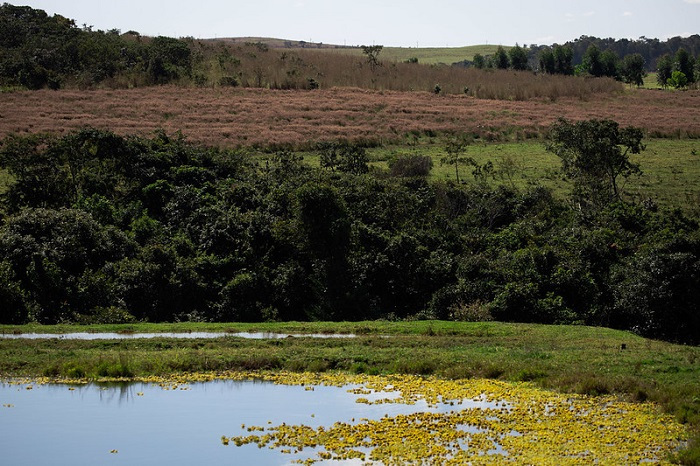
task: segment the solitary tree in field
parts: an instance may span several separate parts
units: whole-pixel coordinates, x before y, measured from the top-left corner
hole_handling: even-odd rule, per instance
[[[363,45],[362,48],[363,54],[366,56],[367,62],[372,70],[373,72],[378,66],[382,66],[378,59],[378,57],[384,46],[380,45],[366,46]]]
[[[460,184],[459,167],[460,163],[473,163],[473,159],[470,157],[464,157],[463,155],[466,151],[467,147],[472,143],[472,139],[466,135],[462,135],[453,138],[448,143],[445,148],[447,155],[441,159],[441,164],[454,165],[455,169],[456,182]]]
[[[641,173],[639,165],[630,161],[629,154],[639,154],[645,147],[642,143],[643,133],[641,129],[632,127],[620,128],[617,122],[610,120],[590,120],[573,123],[562,118],[552,126],[547,149],[561,158],[563,171],[574,183],[574,197],[582,204],[591,204],[601,206],[620,199],[620,190],[618,182],[619,177],[627,178],[632,175]]]

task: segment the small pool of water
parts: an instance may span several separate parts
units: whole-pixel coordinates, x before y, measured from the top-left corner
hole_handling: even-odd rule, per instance
[[[315,457],[316,452],[308,449],[296,455],[285,454],[276,449],[260,448],[253,444],[240,447],[222,445],[221,436],[248,435],[247,427],[254,426],[268,427],[283,424],[303,424],[311,427],[330,426],[337,422],[353,423],[361,420],[421,412],[448,412],[456,408],[445,404],[429,407],[423,400],[411,405],[392,403],[375,405],[355,402],[359,397],[370,398],[392,397],[394,393],[355,394],[348,391],[356,386],[343,387],[278,385],[271,382],[217,380],[208,382],[176,386],[136,383],[117,385],[10,384],[0,382],[0,451],[3,465],[94,465],[98,464],[147,465],[239,464],[272,465],[289,464],[296,459]],[[495,408],[495,403],[479,400],[464,400],[460,407]]]
[[[273,333],[269,332],[173,332],[151,333],[132,333],[98,332],[94,333],[86,332],[77,332],[73,333],[63,333],[59,334],[43,333],[22,333],[16,334],[0,333],[0,339],[54,339],[77,340],[113,340],[117,339],[121,340],[136,339],[161,338],[206,339],[229,337],[233,337],[249,339],[281,339],[294,337],[297,338],[318,338],[323,339],[346,338],[356,338],[355,334],[322,334],[318,333],[306,334]]]

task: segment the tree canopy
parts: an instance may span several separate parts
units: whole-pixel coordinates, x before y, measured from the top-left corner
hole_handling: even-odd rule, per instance
[[[600,205],[620,200],[621,194],[618,182],[619,177],[625,178],[640,173],[639,165],[632,162],[629,157],[630,154],[639,154],[645,147],[642,142],[643,130],[634,127],[620,128],[617,122],[610,120],[590,120],[573,123],[561,118],[551,129],[548,150],[560,157],[563,170],[567,177],[573,179],[577,189],[577,196],[580,202],[586,202]]]
[[[521,191],[506,185],[491,187],[485,182],[490,164],[472,165],[474,180],[436,181],[425,178],[426,156],[413,156],[421,170],[380,171],[350,162],[346,171],[340,170],[341,151],[360,161],[363,147],[335,145],[340,156],[336,170],[304,164],[299,155],[286,151],[263,156],[191,145],[180,136],[160,132],[149,138],[121,136],[90,128],[59,136],[12,136],[0,145],[0,166],[14,177],[0,204],[0,323],[106,322],[197,320],[233,321],[406,318],[461,318],[464,306],[478,307],[481,318],[509,321],[609,325],[675,341],[698,342],[700,305],[690,291],[699,288],[700,229],[696,220],[626,201],[615,182],[638,169],[626,156],[642,148],[639,132],[632,128],[619,128],[613,121],[561,122],[553,128],[552,148],[562,155],[566,172],[582,190],[573,193],[576,204],[588,199],[601,201],[589,209],[574,208],[539,185]],[[464,158],[463,147],[458,139],[447,153]]]

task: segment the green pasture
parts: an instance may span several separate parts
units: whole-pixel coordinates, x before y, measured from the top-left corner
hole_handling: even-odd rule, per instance
[[[419,64],[449,64],[466,60],[472,60],[474,55],[478,53],[485,56],[494,54],[499,46],[496,45],[472,45],[474,46],[453,47],[384,47],[379,55],[380,61],[390,61],[401,62],[406,61],[412,58],[417,58]],[[363,53],[361,48],[324,48],[316,50],[328,53],[336,53],[349,54],[359,56]],[[506,50],[511,47],[503,46]]]
[[[642,176],[635,176],[621,183],[624,195],[629,199],[640,201],[651,199],[662,206],[700,212],[700,140],[651,139],[646,141],[646,150],[640,154],[631,156],[632,160],[641,166]],[[490,161],[493,166],[493,171],[486,181],[490,186],[507,185],[522,189],[537,185],[542,185],[552,189],[557,196],[568,196],[572,185],[561,173],[561,163],[555,154],[547,152],[542,141],[478,144],[469,145],[462,156],[473,158],[476,163],[483,166]],[[380,147],[368,149],[370,165],[380,170],[388,170],[391,159],[408,155],[426,155],[431,157],[434,163],[429,178],[436,180],[456,180],[454,165],[448,165],[441,162],[446,155],[445,144],[434,141],[409,145]],[[473,175],[474,167],[462,162],[459,167],[460,181],[469,184],[478,182]],[[305,162],[319,167],[319,154],[307,151],[304,155]],[[508,165],[512,167],[509,174]]]

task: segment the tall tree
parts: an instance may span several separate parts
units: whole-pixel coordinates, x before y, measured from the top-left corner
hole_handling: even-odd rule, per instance
[[[514,70],[518,70],[523,71],[529,69],[528,62],[528,58],[527,54],[523,48],[517,44],[512,48],[508,52],[508,54],[511,66]]]
[[[624,57],[622,65],[622,76],[625,82],[631,85],[642,86],[644,83],[644,78],[647,74],[645,70],[645,61],[641,54],[636,53],[627,55]]]
[[[582,65],[583,70],[589,74],[593,76],[598,77],[603,76],[603,66],[601,62],[601,52],[595,44],[591,44],[586,51],[583,58]]]
[[[366,46],[362,45],[362,50],[368,64],[373,72],[377,67],[381,66],[381,63],[378,58],[379,55],[383,49],[383,45],[379,45]]]
[[[675,56],[675,70],[683,73],[686,78],[688,83],[691,84],[695,82],[694,69],[695,65],[693,57],[683,48],[680,48],[677,52]]]
[[[465,135],[461,135],[450,140],[445,148],[447,155],[440,160],[442,164],[454,165],[455,169],[456,182],[460,184],[459,167],[460,163],[472,163],[473,159],[469,157],[463,157],[463,155],[466,151],[467,147],[472,143],[472,139]]]
[[[502,46],[498,46],[497,50],[494,56],[495,67],[499,69],[508,69],[510,66],[510,61],[507,53]]]
[[[620,59],[616,52],[610,49],[608,49],[601,53],[600,58],[602,69],[602,76],[609,77],[615,79],[619,79],[620,75]]]
[[[539,67],[540,71],[545,73],[552,74],[556,73],[555,58],[553,51],[549,49],[545,49],[540,53],[539,60]]]
[[[657,62],[657,72],[656,76],[657,82],[660,85],[664,88],[668,86],[668,82],[672,75],[673,69],[673,57],[669,54],[665,54],[659,58]]]
[[[567,177],[574,181],[574,198],[581,204],[588,203],[598,207],[620,199],[619,177],[627,178],[632,175],[641,173],[639,166],[630,160],[629,155],[640,153],[645,147],[642,142],[643,130],[634,127],[620,128],[617,122],[610,120],[590,120],[573,123],[561,118],[552,128],[547,149],[561,158],[563,171]]]
[[[559,74],[568,75],[574,75],[573,60],[573,50],[569,47],[559,45],[555,45],[553,53],[555,62],[555,72]]]

